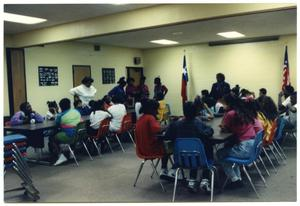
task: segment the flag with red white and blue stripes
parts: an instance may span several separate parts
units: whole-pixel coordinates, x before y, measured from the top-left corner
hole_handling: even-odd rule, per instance
[[[288,49],[286,45],[285,50],[284,60],[283,69],[283,75],[282,86],[282,90],[283,90],[285,86],[290,85],[289,67],[288,58]]]
[[[182,101],[183,103],[187,101],[187,88],[188,76],[186,62],[186,58],[184,54],[183,62],[182,77],[181,91]]]

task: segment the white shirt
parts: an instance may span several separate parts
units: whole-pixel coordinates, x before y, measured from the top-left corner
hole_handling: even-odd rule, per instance
[[[282,103],[283,106],[286,107],[289,105],[291,105],[291,101],[290,96],[286,98]]]
[[[97,91],[92,85],[89,87],[87,87],[83,84],[80,85],[74,88],[70,89],[71,90],[69,92],[73,95],[77,95],[80,99],[82,102],[83,107],[88,106],[89,101],[90,101],[94,98]]]
[[[100,110],[97,111],[93,112],[90,115],[90,127],[91,127],[96,130],[99,128],[100,124],[102,121],[103,120],[112,116],[107,112]]]
[[[127,112],[126,113],[126,108],[124,104],[114,104],[108,108],[108,112],[112,115],[112,118],[110,122],[110,131],[116,131],[120,129],[121,128],[121,124],[124,116],[125,116]]]
[[[142,107],[141,102],[136,102],[135,106],[136,120],[138,120],[143,114],[144,113],[140,113],[140,108]]]

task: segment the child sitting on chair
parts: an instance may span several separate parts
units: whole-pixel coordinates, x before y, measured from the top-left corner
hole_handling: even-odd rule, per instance
[[[55,120],[56,117],[59,111],[58,105],[57,105],[56,101],[47,101],[48,109],[48,110],[46,114],[46,119],[51,120]]]
[[[91,106],[92,111],[90,115],[90,124],[88,128],[87,129],[88,134],[92,135],[96,135],[98,131],[100,125],[103,119],[110,118],[111,116],[108,112],[104,110],[104,101],[102,100],[97,100],[99,101],[95,101]]]
[[[67,98],[63,98],[59,103],[60,108],[62,112],[58,114],[56,120],[56,124],[59,126],[60,130],[55,136],[53,139],[48,140],[52,142],[55,149],[59,157],[54,165],[55,166],[67,161],[66,157],[61,150],[59,146],[61,144],[66,144],[71,143],[76,134],[76,128],[78,124],[81,120],[81,116],[79,112],[75,109],[71,109],[71,103],[69,99]]]
[[[20,106],[20,111],[14,114],[10,121],[10,124],[13,125],[18,125],[31,123],[32,124],[36,123],[40,123],[44,121],[44,119],[41,115],[34,111],[33,111],[31,106],[29,102],[23,102]]]

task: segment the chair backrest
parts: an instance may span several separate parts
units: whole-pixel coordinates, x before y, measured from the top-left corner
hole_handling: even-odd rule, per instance
[[[105,118],[107,119],[102,120],[99,127],[97,134],[97,138],[103,137],[104,136],[108,134],[109,130],[110,119],[109,118]]]
[[[79,122],[76,127],[76,133],[72,143],[75,143],[79,141],[85,137],[87,135],[85,125],[87,124],[84,121],[83,122]]]
[[[174,162],[176,167],[180,167],[184,168],[195,169],[201,167],[208,167],[207,156],[206,158],[205,150],[203,144],[199,138],[177,138],[175,142],[174,155]]]
[[[132,129],[132,118],[131,114],[132,115],[131,113],[128,113],[123,117],[121,127],[121,132],[124,132],[129,130]]]
[[[285,121],[283,117],[279,117],[277,120],[277,129],[275,133],[274,139],[277,141],[280,141],[283,137],[283,130],[286,122]]]

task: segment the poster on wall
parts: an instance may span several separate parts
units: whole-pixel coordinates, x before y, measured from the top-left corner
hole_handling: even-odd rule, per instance
[[[115,82],[115,69],[113,68],[102,68],[102,84],[114,84]]]
[[[38,67],[39,81],[39,86],[57,86],[58,84],[58,67],[46,66],[40,66]]]

